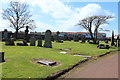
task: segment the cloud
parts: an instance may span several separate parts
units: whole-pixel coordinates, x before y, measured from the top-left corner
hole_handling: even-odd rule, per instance
[[[70,14],[72,11],[71,7],[66,5],[62,2],[59,0],[53,0],[55,1],[51,0],[36,0],[35,3],[35,4],[39,6],[41,10],[47,14],[47,13],[51,15],[55,18],[68,18]]]
[[[39,14],[33,14],[33,18],[37,19],[36,24],[37,28],[34,30],[40,32],[40,31],[44,31],[48,29],[52,30],[53,31],[59,31],[57,30],[62,31],[85,31],[84,29],[77,26],[75,26],[78,22],[80,20],[86,17],[92,16],[95,15],[104,15],[102,16],[110,15],[114,16],[114,14],[110,12],[109,11],[104,9],[98,4],[89,4],[83,7],[77,8],[66,4],[60,0],[34,0],[35,1],[31,0],[20,0],[21,2],[25,2],[29,4],[29,5],[33,5],[32,6],[30,6],[34,8],[30,10],[33,11],[35,10],[32,10],[36,7],[38,8],[37,10],[44,13],[45,14],[49,14],[49,16],[53,16],[51,17],[55,19],[53,20],[55,20],[53,24],[54,24],[54,26],[50,24],[46,24],[47,22],[46,23],[41,21],[36,18],[40,17],[39,18],[43,17],[38,15]],[[105,27],[104,25],[103,27]]]
[[[101,16],[106,16],[110,15],[114,16],[114,14],[109,12],[109,11],[102,9],[100,5],[96,4],[89,4],[83,7],[79,8],[77,8],[73,9],[74,14],[73,12],[70,17],[71,18],[69,18],[66,20],[58,20],[57,23],[58,21],[58,26],[62,26],[60,27],[63,28],[67,30],[67,29],[70,30],[68,29],[74,30],[78,30],[76,31],[80,30],[80,31],[84,29],[80,28],[79,29],[74,26],[78,23],[78,21],[90,16],[96,16],[94,15]],[[104,27],[106,26],[101,26]]]

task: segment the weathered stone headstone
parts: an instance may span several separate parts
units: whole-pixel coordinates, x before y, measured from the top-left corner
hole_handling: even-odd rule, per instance
[[[53,61],[43,60],[39,60],[41,61],[36,62],[44,65],[52,66],[56,65],[57,62]]]
[[[38,45],[36,46],[41,47],[42,47],[42,39],[38,39]]]
[[[0,63],[4,62],[5,61],[4,58],[4,52],[0,52]]]
[[[14,46],[15,44],[14,45],[14,40],[10,38],[7,38],[5,41],[5,45],[7,45]]]
[[[30,26],[26,26],[25,35],[25,39],[28,43],[29,42],[29,38],[28,31],[29,33],[28,27]]]
[[[8,32],[6,28],[3,33],[3,40],[6,40],[8,37]]]
[[[45,38],[44,41],[45,39],[44,46],[44,47],[48,48],[52,48],[51,35],[51,31],[49,30],[47,30],[45,34]]]
[[[36,39],[33,35],[30,39],[30,46],[35,46],[36,44]]]

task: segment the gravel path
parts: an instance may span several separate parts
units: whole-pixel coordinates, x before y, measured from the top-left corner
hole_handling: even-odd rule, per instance
[[[89,62],[86,64],[82,66],[80,66],[77,68],[69,72],[65,77],[66,78],[118,78],[118,54],[116,53],[112,54],[110,54],[104,57],[94,61],[90,62]]]

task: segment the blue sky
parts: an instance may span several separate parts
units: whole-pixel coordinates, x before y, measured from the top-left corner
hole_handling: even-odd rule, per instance
[[[86,17],[96,15],[113,15],[115,18],[111,20],[109,20],[109,25],[103,25],[99,27],[103,27],[104,29],[113,30],[114,30],[117,35],[118,31],[118,4],[117,0],[116,2],[80,2],[77,0],[75,2],[70,0],[66,0],[67,2],[60,0],[27,0],[16,0],[21,2],[25,2],[29,5],[29,9],[34,17],[30,17],[35,20],[36,26],[37,28],[31,31],[43,32],[49,29],[54,32],[56,31],[71,32],[83,32],[87,31],[85,29],[78,26],[73,26],[77,24],[79,20],[84,19]],[[1,25],[0,26],[0,30],[8,29],[14,31],[14,29],[8,27],[9,25],[9,23],[8,22],[4,20],[0,17],[0,21]],[[9,1],[10,0],[1,0],[0,5],[3,5],[1,6],[0,7],[0,14],[1,12],[2,14],[2,9],[6,9],[8,7]],[[104,32],[108,34],[106,35],[109,36],[111,35],[111,32]],[[24,31],[24,29],[21,29],[21,31]],[[1,14],[0,15],[1,17]]]

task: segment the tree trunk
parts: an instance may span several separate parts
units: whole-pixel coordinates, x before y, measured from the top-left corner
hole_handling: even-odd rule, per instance
[[[18,29],[16,29],[15,36],[16,39],[18,39]]]

